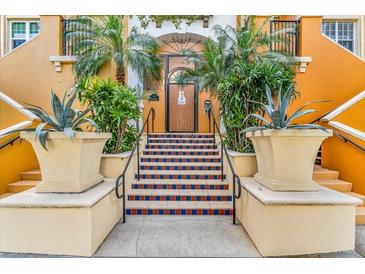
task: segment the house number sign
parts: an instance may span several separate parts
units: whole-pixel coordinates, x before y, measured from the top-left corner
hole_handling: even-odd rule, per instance
[[[186,105],[186,98],[184,94],[184,91],[179,91],[178,102],[177,101],[178,105]]]

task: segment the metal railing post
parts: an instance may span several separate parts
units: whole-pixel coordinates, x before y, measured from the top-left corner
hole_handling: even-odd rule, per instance
[[[149,147],[149,116],[147,119],[147,144]]]
[[[215,119],[213,115],[213,133],[214,143],[214,147],[216,145],[215,132]]]
[[[127,222],[126,221],[126,208],[125,195],[126,197],[125,192],[125,174],[123,174],[123,183],[122,188],[123,194],[123,198],[122,202],[123,206],[123,223]]]
[[[137,142],[137,180],[141,179],[140,178],[140,161],[139,157],[140,145],[140,138],[138,135]],[[137,132],[139,132],[139,118],[138,120],[137,118],[136,123]]]
[[[233,172],[233,196],[232,194],[233,198],[232,196],[233,202],[233,219],[232,221],[234,225],[236,222],[235,214],[236,212],[236,200],[235,202],[236,198],[235,192],[236,180],[236,176]]]
[[[154,109],[152,109],[152,131],[154,134],[154,127],[155,113]]]
[[[224,173],[223,170],[223,163],[224,159],[223,154],[224,150],[223,152],[224,147],[223,149],[224,143],[223,145],[223,140],[221,140],[221,181],[224,181],[223,174]]]

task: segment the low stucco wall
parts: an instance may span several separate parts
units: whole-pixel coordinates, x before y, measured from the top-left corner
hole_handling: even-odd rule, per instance
[[[355,207],[362,201],[323,187],[317,192],[278,192],[272,191],[259,184],[251,177],[241,177],[242,186],[240,199],[236,200],[237,216],[262,256],[283,256],[309,254],[353,250],[355,246]]]
[[[110,181],[98,185],[91,190],[78,194],[35,194],[32,189],[1,200],[0,205],[0,252],[6,252],[45,254],[82,256],[91,257],[109,233],[122,216],[122,200],[116,198],[113,187],[114,183]],[[53,196],[57,195],[57,199]]]

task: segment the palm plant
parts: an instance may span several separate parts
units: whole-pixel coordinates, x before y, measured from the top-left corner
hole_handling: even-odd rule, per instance
[[[260,104],[263,106],[265,113],[271,121],[256,113],[251,114],[245,118],[245,120],[253,117],[259,120],[263,125],[253,127],[249,127],[241,131],[244,132],[242,133],[270,129],[280,129],[278,130],[287,129],[319,129],[327,131],[325,128],[317,124],[294,124],[293,121],[298,118],[311,113],[316,112],[316,110],[310,109],[304,109],[309,105],[313,103],[324,102],[329,102],[325,100],[320,100],[310,101],[306,103],[298,109],[290,116],[287,115],[288,109],[293,93],[293,86],[291,85],[285,92],[283,95],[280,89],[277,100],[277,106],[275,106],[274,99],[270,90],[269,86],[266,86],[266,92],[267,96],[268,104],[265,104],[261,102],[252,102],[255,103]]]
[[[190,50],[184,53],[187,57],[188,61],[196,63],[195,69],[189,69],[177,75],[174,80],[182,85],[193,80],[198,82],[200,89],[208,89],[211,91],[217,91],[219,82],[227,76],[232,74],[232,71],[238,62],[250,64],[261,62],[266,62],[279,63],[288,66],[293,62],[292,58],[285,52],[270,51],[270,45],[275,42],[280,42],[285,43],[278,34],[278,32],[268,33],[263,30],[267,23],[265,20],[259,27],[257,25],[255,16],[248,16],[243,20],[241,28],[237,29],[229,25],[225,27],[218,25],[214,26],[214,32],[217,40],[209,38],[204,43],[203,51],[199,53]],[[288,28],[279,31],[282,32],[287,32],[292,30]]]
[[[243,128],[257,125],[257,120],[252,117],[245,119],[250,113],[262,113],[262,105],[252,103],[252,101],[266,102],[265,86],[269,85],[276,96],[280,87],[286,88],[294,82],[295,73],[292,67],[292,58],[284,52],[275,52],[270,50],[270,45],[275,42],[286,43],[279,38],[285,36],[278,33],[268,33],[264,31],[267,21],[258,26],[254,16],[248,16],[243,20],[241,28],[237,29],[230,26],[222,27],[218,25],[214,27],[216,40],[208,39],[204,44],[202,55],[192,51],[186,53],[188,60],[196,64],[196,68],[182,73],[175,78],[176,83],[183,85],[190,81],[195,80],[201,89],[207,89],[214,92],[220,104],[220,110],[226,130],[225,142],[230,149],[242,152],[252,152],[253,148],[251,141],[239,133]],[[292,31],[289,29],[284,29],[279,32]],[[294,88],[292,96],[297,94]]]
[[[112,132],[112,138],[108,140],[103,152],[116,154],[131,149],[131,146],[135,143],[137,136],[136,128],[128,125],[128,121],[134,119],[138,119],[141,114],[139,107],[139,97],[135,90],[129,89],[109,79],[107,80],[102,80],[96,77],[89,78],[82,78],[80,82],[76,85],[76,89],[80,97],[80,100],[86,107],[91,109],[92,118],[102,132]]]
[[[91,109],[87,109],[83,111],[80,111],[76,109],[72,109],[72,106],[77,94],[74,92],[66,102],[67,92],[65,92],[62,102],[58,97],[52,90],[51,95],[51,104],[53,112],[53,116],[49,114],[42,108],[36,105],[26,104],[30,106],[25,108],[31,112],[39,118],[42,122],[35,128],[22,129],[13,131],[11,132],[28,131],[35,131],[35,135],[39,140],[44,149],[47,150],[46,145],[46,140],[49,132],[64,132],[67,137],[71,139],[75,136],[75,131],[82,131],[81,126],[86,123],[91,124],[98,132],[99,130],[97,124],[91,119],[87,118],[87,115]]]
[[[124,16],[80,16],[74,23],[73,29],[65,34],[71,38],[74,38],[75,43],[73,48],[74,54],[78,57],[74,67],[75,71],[77,77],[96,75],[103,65],[114,61],[116,65],[116,79],[120,84],[125,85],[127,68],[129,66],[135,71],[140,79],[144,79],[147,73],[151,74],[153,78],[160,80],[161,63],[156,54],[158,50],[159,46],[156,39],[147,34],[141,33],[136,28],[132,28],[128,36],[126,36],[126,27],[124,23]]]

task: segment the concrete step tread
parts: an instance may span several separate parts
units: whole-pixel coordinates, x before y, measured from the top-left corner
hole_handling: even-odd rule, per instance
[[[339,172],[337,171],[324,168],[318,165],[315,165],[313,169],[313,178],[314,180],[321,179],[338,179],[339,177]]]
[[[8,192],[15,193],[21,192],[27,190],[36,186],[40,181],[38,180],[22,180],[20,181],[8,184],[7,187]]]
[[[41,174],[41,171],[39,170],[28,170],[30,171],[25,171],[21,172],[22,176],[24,174]]]
[[[352,183],[339,179],[316,179],[313,181],[315,181],[319,184],[341,184],[352,185]],[[349,192],[351,192],[350,190]]]
[[[322,186],[330,188],[337,191],[344,192],[351,192],[352,188],[352,183],[344,181],[340,179],[315,179],[316,182]]]
[[[232,202],[219,202],[197,201],[126,201],[126,208],[141,209],[228,209],[232,208]]]
[[[365,224],[365,207],[356,207],[356,224]]]
[[[22,185],[27,186],[35,186],[41,181],[33,180],[20,180],[22,181],[18,181],[13,183],[8,184],[8,186],[24,186]]]

